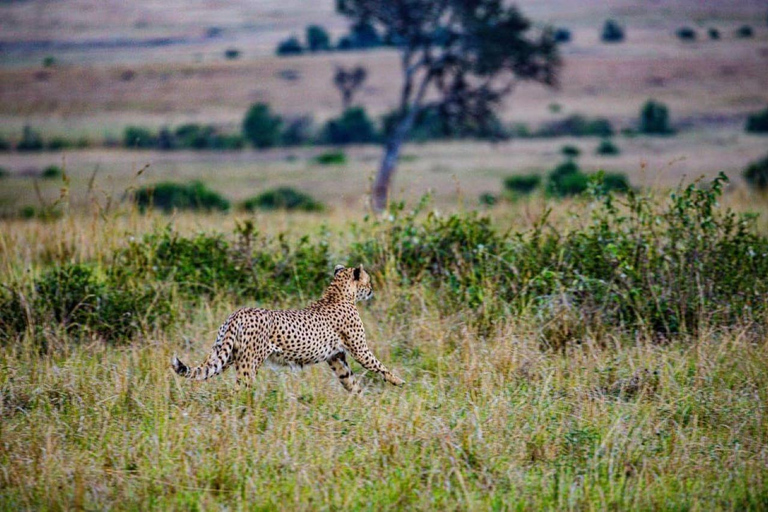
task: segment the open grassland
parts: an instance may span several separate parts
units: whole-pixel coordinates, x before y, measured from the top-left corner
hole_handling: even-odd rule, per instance
[[[267,510],[393,509],[464,510],[616,509],[763,510],[768,506],[768,305],[764,278],[768,253],[765,220],[727,220],[713,190],[680,189],[672,201],[664,194],[637,204],[624,198],[546,202],[538,198],[499,207],[487,223],[469,213],[394,212],[393,220],[365,221],[341,209],[318,215],[294,214],[145,216],[119,209],[106,215],[76,213],[51,223],[3,221],[0,237],[0,274],[4,287],[0,355],[0,508],[232,509]],[[261,370],[252,390],[236,390],[232,374],[199,384],[174,377],[168,363],[173,352],[188,361],[201,361],[226,314],[244,304],[280,307],[303,305],[321,290],[336,262],[365,263],[375,277],[375,298],[360,307],[373,351],[408,382],[404,388],[394,388],[352,366],[367,389],[360,399],[348,396],[325,365],[298,372]],[[127,324],[104,304],[149,286],[151,307],[131,306],[145,315]],[[17,292],[26,321],[12,317]],[[750,210],[765,215],[765,203],[754,197]],[[61,318],[58,301],[72,304]],[[92,272],[84,285],[75,277]]]

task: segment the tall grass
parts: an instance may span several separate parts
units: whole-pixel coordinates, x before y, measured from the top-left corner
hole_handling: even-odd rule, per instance
[[[606,195],[599,186],[577,205],[588,213],[574,218],[562,205],[522,229],[510,230],[507,222],[470,213],[438,214],[425,203],[412,212],[395,208],[391,217],[350,225],[346,220],[324,225],[313,216],[269,214],[268,221],[203,229],[206,217],[182,215],[170,230],[167,218],[149,216],[87,217],[68,215],[52,224],[7,222],[0,235],[3,304],[0,313],[0,507],[4,509],[51,508],[315,510],[340,508],[457,510],[566,509],[765,509],[768,505],[768,413],[768,355],[765,293],[766,237],[762,224],[720,208],[721,181],[662,194]],[[355,366],[366,389],[361,399],[346,394],[329,369],[321,366],[295,373],[261,370],[251,391],[236,390],[231,374],[200,384],[176,379],[169,367],[172,352],[200,361],[227,313],[246,303],[277,307],[301,305],[319,293],[337,262],[364,263],[376,276],[374,300],[360,307],[374,353],[408,381],[404,388],[392,388]],[[118,290],[151,289],[156,319],[147,316],[127,331],[103,330],[125,312],[104,309]]]

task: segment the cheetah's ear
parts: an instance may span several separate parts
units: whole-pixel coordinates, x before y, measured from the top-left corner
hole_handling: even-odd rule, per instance
[[[345,268],[343,265],[336,265],[336,266],[334,269],[334,278],[338,273],[339,271]]]
[[[354,280],[359,280],[363,269],[362,264],[360,266],[355,268],[353,272],[353,276]]]

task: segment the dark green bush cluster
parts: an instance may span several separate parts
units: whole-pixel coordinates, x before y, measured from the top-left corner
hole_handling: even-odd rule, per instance
[[[160,129],[157,133],[147,128],[138,126],[129,126],[124,129],[123,144],[126,148],[146,149],[159,149],[164,150],[183,149],[206,150],[222,150],[241,149],[244,145],[244,140],[240,135],[224,133],[212,125],[203,125],[191,123],[177,127],[174,131],[166,127]]]
[[[614,156],[620,154],[620,150],[616,144],[612,140],[608,139],[603,139],[600,143],[596,149],[596,154],[603,156]]]
[[[333,150],[322,153],[315,158],[315,162],[321,165],[342,165],[347,163],[347,159],[346,155],[343,151],[339,150]]]
[[[100,338],[110,342],[124,341],[155,326],[163,327],[173,320],[175,314],[166,291],[159,281],[137,281],[134,276],[115,265],[98,268],[92,264],[68,263],[49,268],[29,286],[6,287],[0,290],[0,341],[8,341],[29,329],[39,331],[59,326],[75,339]]]
[[[768,154],[765,157],[748,165],[743,174],[745,179],[750,186],[758,190],[764,191],[768,190]]]
[[[321,141],[332,144],[371,143],[379,140],[379,135],[373,122],[368,116],[364,108],[360,107],[352,107],[343,112],[339,118],[335,118],[328,121],[323,129],[321,136]]]
[[[622,42],[625,37],[625,30],[617,21],[610,19],[604,23],[601,35],[601,39],[603,42],[614,43]]]
[[[333,51],[365,50],[397,43],[390,38],[382,37],[370,22],[360,22],[351,26],[349,32],[339,38],[338,43],[334,46],[329,34],[321,25],[307,25],[305,32],[305,44],[295,35],[289,37],[279,43],[276,49],[276,55],[283,56],[299,55],[306,52]]]
[[[694,185],[680,188],[664,202],[629,191],[622,199],[593,186],[594,207],[585,225],[565,233],[548,230],[544,219],[528,233],[504,233],[496,230],[489,219],[475,214],[458,214],[445,217],[433,213],[420,220],[417,212],[406,215],[395,209],[395,221],[375,221],[376,237],[359,236],[351,251],[353,261],[367,261],[379,268],[393,268],[403,284],[424,283],[435,288],[443,308],[463,311],[472,307],[481,322],[489,312],[549,311],[554,307],[572,309],[578,321],[595,328],[608,324],[651,334],[668,336],[684,332],[694,332],[707,325],[723,325],[764,320],[768,310],[768,239],[755,235],[751,221],[732,212],[718,210],[717,203],[726,179],[723,175],[704,188]]]
[[[540,137],[551,137],[572,136],[576,137],[589,136],[607,137],[614,135],[614,130],[609,120],[604,118],[588,118],[579,114],[574,114],[563,119],[546,124],[534,134]]]
[[[156,208],[168,212],[175,210],[182,210],[227,211],[230,207],[229,201],[215,191],[209,189],[201,182],[195,181],[188,184],[183,184],[168,182],[164,182],[139,188],[133,194],[134,201],[141,211],[151,208]]]
[[[746,127],[746,131],[752,133],[768,133],[768,107],[763,110],[749,115],[747,120]]]
[[[54,165],[51,165],[42,170],[41,177],[44,179],[57,179],[62,177],[63,173],[62,169],[58,166]]]
[[[274,210],[279,209],[305,211],[323,211],[323,205],[307,194],[301,192],[289,187],[278,187],[280,188],[266,191],[255,197],[248,199],[243,203],[243,207],[246,211],[265,210]]]
[[[642,108],[640,114],[640,121],[639,130],[641,133],[653,135],[668,135],[674,133],[669,123],[669,111],[666,105],[660,102],[649,100]]]
[[[541,175],[531,174],[529,175],[516,175],[505,178],[504,185],[505,190],[517,195],[526,195],[532,193],[537,188],[538,188],[541,182]]]
[[[695,41],[697,36],[696,31],[690,27],[680,27],[676,32],[676,36],[682,41]]]

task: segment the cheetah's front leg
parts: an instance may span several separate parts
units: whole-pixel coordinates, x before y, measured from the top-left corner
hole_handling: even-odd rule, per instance
[[[346,360],[346,356],[344,351],[342,351],[333,356],[327,361],[345,389],[353,394],[360,394],[361,390],[352,373],[351,369]]]
[[[369,371],[373,371],[381,374],[386,381],[396,386],[402,386],[406,381],[396,376],[381,363],[370,350],[366,342],[364,333],[349,340],[348,347],[350,353],[356,361]]]

